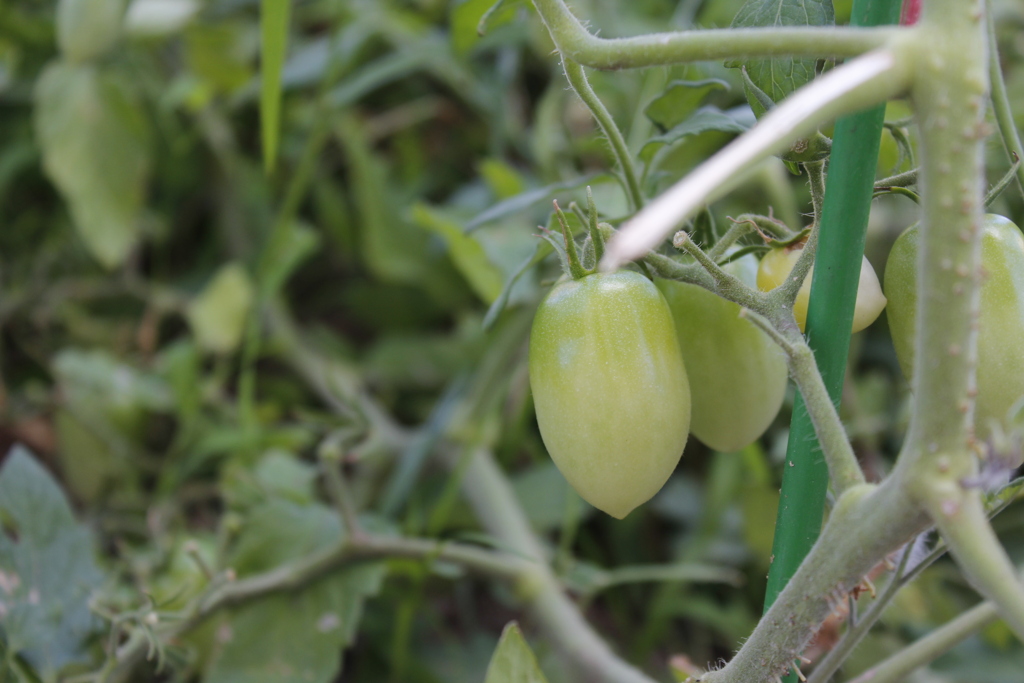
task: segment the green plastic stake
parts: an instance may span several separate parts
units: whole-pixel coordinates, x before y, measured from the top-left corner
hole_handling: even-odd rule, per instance
[[[831,398],[838,407],[847,361],[852,323],[885,109],[881,106],[840,119],[836,123],[822,214],[822,226],[813,276],[806,329],[806,335]],[[828,472],[802,398],[798,394],[792,418],[786,461],[794,466],[785,466],[764,609],[768,610],[806,556],[820,533],[828,480]],[[900,0],[854,0],[851,25],[868,26],[897,23],[900,10]],[[786,682],[798,680],[794,671],[785,678]]]

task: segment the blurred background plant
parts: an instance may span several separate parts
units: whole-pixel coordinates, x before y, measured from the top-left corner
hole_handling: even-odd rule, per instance
[[[379,553],[329,570],[301,564],[350,537],[439,539],[513,560],[530,551],[508,538],[508,521],[523,515],[579,608],[623,657],[662,679],[729,655],[760,616],[791,398],[764,439],[737,454],[714,453],[692,437],[679,468],[659,496],[620,522],[594,512],[568,488],[546,454],[533,417],[524,353],[532,311],[559,271],[536,226],[552,224],[551,199],[583,205],[588,184],[601,214],[614,224],[632,210],[605,139],[562,75],[549,38],[528,2],[480,0],[310,0],[288,7],[265,0],[286,32],[261,35],[261,4],[250,0],[62,0],[56,5],[23,1],[0,4],[0,454],[0,641],[7,680],[480,682],[505,623],[518,618],[551,681],[585,679],[543,634],[543,617],[524,609],[523,589],[435,545]],[[642,190],[651,197],[754,123],[737,70],[711,64],[589,74],[640,165]],[[887,471],[906,427],[906,388],[882,317],[854,340],[842,415],[860,458],[879,477]],[[939,561],[902,592],[843,672],[852,676],[977,601],[953,565]],[[587,0],[573,5],[608,37],[675,28],[727,26],[743,3],[736,0]],[[799,230],[810,205],[805,182],[776,160],[711,209],[694,229],[713,231],[743,212],[768,212]],[[1024,650],[998,621],[910,680],[982,683],[1014,680],[1024,668]],[[1024,10],[1009,0],[992,3],[1010,97],[1024,126]],[[906,197],[886,196],[875,202],[866,253],[880,274],[889,245],[917,214]],[[898,101],[889,106],[878,176],[912,169],[913,132]],[[1017,563],[1024,562],[1024,506],[1017,502],[995,521]],[[231,593],[230,585],[279,569],[300,578],[284,592]],[[510,482],[519,505],[511,512],[478,499],[486,477]],[[282,57],[280,105],[262,103],[261,63]],[[1022,224],[1021,188],[1010,187],[994,208]],[[831,622],[817,641],[826,650],[839,631]],[[992,153],[991,183],[1008,170]],[[837,23],[845,22],[851,3],[838,1]],[[481,475],[478,458],[501,465]]]

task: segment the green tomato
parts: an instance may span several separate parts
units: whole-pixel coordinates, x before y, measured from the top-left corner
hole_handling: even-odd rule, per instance
[[[851,333],[863,330],[876,320],[887,304],[876,274],[869,261],[863,256],[859,278],[857,295]],[[802,246],[772,249],[761,260],[757,275],[757,287],[763,291],[770,291],[782,284],[793,268],[802,251]],[[801,331],[805,329],[813,271],[812,267],[798,293],[793,308],[794,315]]]
[[[672,311],[677,336],[689,378],[692,402],[691,433],[707,445],[720,452],[734,452],[742,449],[760,437],[768,428],[781,408],[788,381],[788,370],[783,352],[771,339],[749,321],[740,317],[741,307],[698,286],[674,281],[663,280],[656,282]],[[745,257],[725,267],[743,280],[740,270],[749,262],[756,268],[754,257]]]
[[[558,468],[581,497],[599,509],[619,519],[650,498],[664,485],[676,466],[686,445],[690,420],[690,391],[669,308],[654,284],[636,272],[622,271],[611,274],[594,274],[557,284],[538,310],[531,330],[529,372],[539,427],[545,445]]]
[[[1020,343],[1024,340],[1024,238],[1015,224],[1001,216],[989,214],[984,217],[982,228],[981,262],[985,276],[981,285],[977,372],[977,395],[974,419],[978,437],[987,438],[994,423],[1005,425],[1010,410],[1024,394],[1024,354]],[[919,225],[913,225],[894,242],[885,270],[885,293],[889,299],[888,318],[893,341],[902,370],[908,380],[912,377],[915,365],[914,335],[917,299],[916,267],[919,247]]]

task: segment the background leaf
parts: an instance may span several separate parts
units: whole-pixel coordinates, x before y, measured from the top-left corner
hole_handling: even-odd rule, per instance
[[[261,28],[261,86],[260,111],[264,161],[264,166],[267,172],[272,171],[276,162],[280,122],[281,96],[281,76],[286,56],[288,31],[290,18],[290,0],[261,0],[260,24]]]
[[[539,667],[532,651],[526,642],[519,627],[516,622],[510,622],[505,628],[489,665],[484,683],[548,683]]]
[[[729,90],[728,83],[720,79],[704,79],[692,81],[678,80],[669,83],[662,94],[652,101],[644,110],[645,115],[664,132],[672,128],[687,119],[707,96],[710,93],[716,90]]]
[[[206,683],[278,683],[282,681],[328,683],[337,677],[341,664],[341,651],[351,644],[360,623],[364,600],[379,590],[387,569],[382,563],[365,563],[335,572],[296,591],[272,594],[232,611],[221,629],[223,644],[207,671]],[[301,504],[287,499],[272,497],[251,510],[239,538],[232,562],[240,577],[276,568],[299,557],[331,547],[341,542],[343,534],[339,519],[332,509],[319,504]]]
[[[0,532],[0,601],[3,616],[2,623],[9,649],[23,656],[40,671],[45,679],[52,680],[61,668],[73,662],[87,661],[87,643],[100,625],[89,609],[89,599],[105,579],[94,560],[93,539],[89,530],[76,522],[64,495],[54,480],[24,447],[16,446],[8,455],[0,471],[0,510],[6,523],[14,527],[16,540]]]
[[[123,263],[136,238],[150,164],[148,149],[148,127],[129,87],[93,66],[54,62],[45,70],[36,87],[35,131],[43,156],[44,168],[67,202],[76,225],[89,250],[105,267],[112,268]]]

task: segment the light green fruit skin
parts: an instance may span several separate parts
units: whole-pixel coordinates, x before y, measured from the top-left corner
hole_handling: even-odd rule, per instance
[[[676,467],[686,444],[690,422],[690,390],[669,307],[655,285],[636,272],[622,271],[611,274],[595,274],[557,284],[539,308],[531,330],[529,370],[536,412],[543,441],[558,468],[581,497],[600,510],[620,519],[658,492]]]
[[[979,438],[988,438],[993,421],[1005,425],[1008,411],[1024,394],[1024,238],[1015,224],[1002,216],[987,214],[983,223],[981,260],[984,273],[981,289],[981,302],[977,372],[977,395],[974,421]],[[888,318],[895,349],[905,377],[911,380],[915,364],[914,335],[917,299],[916,266],[919,242],[919,226],[915,225],[904,232],[896,241],[889,255],[885,271],[884,286],[888,301]]]
[[[691,433],[711,448],[721,452],[739,451],[760,437],[772,423],[783,402],[788,381],[788,368],[782,350],[750,322],[740,317],[741,307],[698,286],[662,279],[656,284],[668,302],[674,318],[676,333],[690,382],[692,404]]]
[[[851,333],[862,331],[877,319],[886,305],[886,300],[874,269],[866,257],[862,257],[861,267]],[[763,291],[770,291],[780,285],[792,270],[802,251],[802,247],[793,249],[785,248],[773,249],[764,256],[760,263],[757,276],[757,286]],[[805,331],[807,313],[814,270],[812,266],[794,301],[793,312],[801,331]]]

